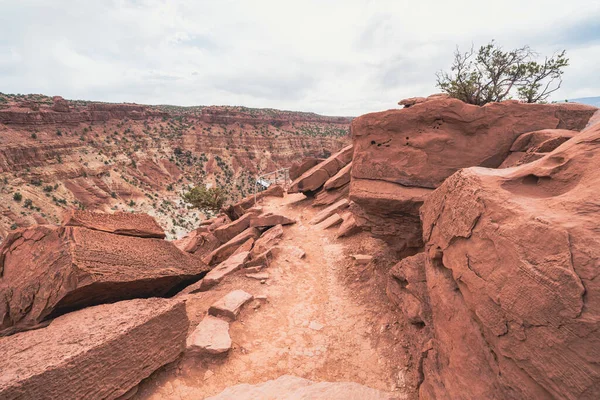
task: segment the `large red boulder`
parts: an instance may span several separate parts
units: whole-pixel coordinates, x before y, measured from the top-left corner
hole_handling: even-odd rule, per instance
[[[27,328],[66,312],[93,305],[138,297],[165,296],[178,287],[194,281],[209,269],[200,259],[179,250],[173,243],[159,239],[151,239],[117,235],[81,227],[69,226],[63,227],[40,225],[10,233],[0,248],[0,333],[9,333]]]
[[[189,323],[184,303],[165,299],[152,298],[126,301],[87,308],[61,316],[44,328],[20,333],[0,339],[0,399],[33,399],[40,400],[61,399],[68,400],[91,399],[118,399],[162,366],[176,360],[185,348],[186,337]]]
[[[301,162],[292,164],[289,170],[289,178],[293,181],[300,177],[303,174],[310,169],[324,161],[324,159],[311,157],[302,160]]]
[[[79,226],[94,230],[102,231],[116,234],[141,237],[156,238],[164,239],[165,235],[164,230],[158,224],[155,219],[147,214],[140,213],[132,214],[134,213],[119,212],[112,214],[71,209],[64,215],[64,225],[69,226]]]
[[[386,224],[385,235],[392,240],[408,231],[418,233],[420,229],[416,212],[426,195],[426,191],[434,189],[457,170],[470,166],[499,167],[510,152],[511,147],[520,134],[545,129],[565,129],[578,131],[584,128],[596,108],[578,104],[526,104],[515,101],[508,101],[477,106],[467,104],[455,99],[440,97],[432,97],[426,101],[412,105],[408,108],[368,114],[354,119],[351,126],[354,148],[354,155],[351,173],[350,199],[356,203],[357,221],[367,228],[377,229],[383,218]],[[406,204],[408,198],[415,198],[416,203],[411,205]],[[373,199],[371,188],[377,191],[377,200]],[[399,200],[403,209],[395,208]],[[404,243],[403,247],[410,247],[415,244]],[[422,192],[415,197],[415,190]]]
[[[398,297],[415,322],[423,320],[430,330],[431,340],[423,350],[421,398],[509,399],[600,399],[600,281],[596,278],[600,272],[600,207],[597,202],[600,189],[600,124],[582,132],[539,160],[511,169],[470,168],[459,171],[448,179],[426,199],[421,211],[426,248],[422,263],[423,272],[407,276],[405,270],[395,272],[402,294]],[[426,280],[426,294],[421,283],[423,275]],[[411,285],[416,289],[407,294],[406,288]],[[424,308],[414,304],[422,300]],[[419,269],[413,265],[409,270]]]
[[[309,192],[313,192],[322,187],[330,178],[334,176],[345,166],[352,161],[353,153],[353,146],[351,145],[344,148],[331,156],[324,161],[316,165],[304,173],[299,177],[293,181],[288,189],[288,193]]]

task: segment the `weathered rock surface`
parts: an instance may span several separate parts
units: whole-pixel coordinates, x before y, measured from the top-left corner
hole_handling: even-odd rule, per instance
[[[79,226],[94,230],[102,231],[116,234],[140,237],[165,239],[165,235],[164,231],[158,224],[154,218],[146,214],[140,213],[136,214],[121,212],[117,212],[113,214],[85,211],[72,209],[65,214],[63,226]]]
[[[202,257],[217,249],[222,243],[215,237],[213,233],[206,231],[202,231],[207,228],[201,227],[191,232],[183,238],[175,241],[173,241],[174,245],[183,251],[194,254],[200,257]]]
[[[226,243],[222,245],[207,255],[202,259],[209,265],[215,265],[227,259],[231,255],[242,245],[247,242],[251,238],[255,240],[260,237],[261,233],[257,228],[248,228],[243,232],[236,236]]]
[[[337,213],[335,213],[327,218],[316,225],[316,228],[319,229],[323,230],[328,229],[334,226],[342,223],[342,217]]]
[[[288,193],[307,192],[312,192],[322,187],[328,179],[336,175],[338,171],[352,161],[353,151],[353,146],[350,145],[344,148],[321,163],[313,167],[304,173],[294,181],[292,183],[288,189]]]
[[[266,214],[251,216],[250,225],[252,227],[272,227],[278,225],[287,225],[294,224],[296,221],[283,215],[281,215],[270,213]]]
[[[342,199],[328,207],[323,209],[312,218],[308,223],[314,225],[321,222],[335,214],[348,208],[349,204],[348,199]]]
[[[577,131],[583,129],[596,108],[575,104],[525,104],[514,101],[491,103],[481,107],[466,104],[456,99],[433,97],[426,101],[412,105],[408,108],[364,115],[353,120],[351,130],[353,135],[354,155],[351,173],[350,198],[357,206],[352,209],[360,226],[371,229],[373,233],[395,242],[396,237],[406,234],[406,240],[399,247],[409,248],[422,246],[418,210],[428,191],[437,187],[448,177],[461,168],[473,166],[499,167],[508,155],[514,142],[521,134],[544,129],[564,129]]]
[[[312,157],[304,159],[300,162],[292,164],[289,170],[289,176],[290,180],[294,181],[307,171],[317,165],[326,160],[324,159]]]
[[[41,225],[13,232],[0,246],[0,331],[5,333],[27,328],[66,312],[94,305],[139,297],[164,296],[181,285],[198,279],[208,268],[202,261],[178,249],[170,242],[159,239],[124,236],[72,226],[64,227]]]
[[[208,315],[207,314],[187,339],[186,351],[190,353],[222,354],[228,352],[231,348],[232,342],[229,333],[229,323],[219,318]]]
[[[184,304],[170,300],[153,298],[149,299],[139,299],[92,307],[64,315],[56,319],[47,327],[0,338],[0,399],[66,399],[115,399],[124,394],[160,367],[175,360],[185,348],[186,335],[189,324]]]
[[[242,308],[245,304],[253,299],[252,295],[242,290],[234,290],[226,295],[211,306],[208,311],[209,314],[215,316],[222,316],[230,319],[231,320],[235,320],[239,314]]]
[[[426,250],[424,264],[427,292],[424,304],[432,309],[429,315],[432,340],[424,351],[422,366],[424,380],[420,387],[421,398],[435,398],[544,399],[548,398],[591,399],[600,397],[600,285],[597,280],[600,256],[600,208],[597,201],[600,182],[597,166],[600,162],[600,126],[596,125],[580,133],[540,160],[511,169],[494,170],[482,168],[465,169],[453,175],[428,197],[421,210]],[[418,270],[412,279],[403,266],[404,278],[409,285],[419,286],[422,279]],[[415,318],[421,314],[414,305],[415,311]],[[420,288],[410,293],[421,293]]]
[[[336,238],[345,237],[353,235],[361,230],[358,226],[356,220],[354,216],[351,212],[347,212],[341,215],[343,220],[336,234]]]
[[[249,258],[250,253],[246,251],[231,256],[214,268],[202,279],[201,290],[207,290],[222,281],[225,277],[242,268]]]
[[[328,206],[340,200],[349,196],[349,189],[351,185],[347,184],[343,186],[335,189],[327,190],[321,190],[317,192],[312,203],[312,207],[324,206]]]
[[[346,382],[315,382],[292,376],[286,375],[274,380],[255,385],[241,384],[226,389],[221,393],[206,400],[228,400],[232,399],[241,400],[279,400],[283,399],[290,400],[393,400],[395,396],[356,383]]]
[[[264,232],[261,236],[256,242],[253,250],[253,254],[259,254],[263,253],[267,251],[273,247],[278,244],[283,236],[283,229],[282,225],[276,225]]]
[[[339,188],[349,183],[351,175],[352,162],[350,162],[333,176],[325,182],[323,188],[328,191],[334,189]]]
[[[213,233],[221,243],[225,243],[244,231],[250,226],[250,219],[254,216],[250,214],[246,214],[231,222],[214,229]]]
[[[517,138],[511,147],[509,156],[504,161],[499,168],[513,167],[534,161],[544,156],[544,153],[548,153],[554,150],[560,145],[573,137],[580,132],[577,131],[558,129],[547,129],[543,130],[525,133]]]

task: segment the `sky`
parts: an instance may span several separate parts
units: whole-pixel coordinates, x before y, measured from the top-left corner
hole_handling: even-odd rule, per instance
[[[435,71],[448,70],[456,46],[464,50],[494,40],[506,49],[528,45],[541,54],[549,54],[565,48],[571,64],[565,71],[563,87],[554,96],[555,100],[600,95],[600,0],[505,0],[496,2],[463,0],[314,0],[253,0],[249,1],[211,0],[94,0],[0,0],[0,93],[39,93],[77,99],[148,104],[199,105],[237,105],[317,112],[322,114],[351,116],[398,107],[397,102],[404,98],[440,92],[435,86]]]

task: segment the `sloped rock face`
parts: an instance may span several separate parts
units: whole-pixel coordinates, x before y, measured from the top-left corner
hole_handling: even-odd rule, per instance
[[[164,231],[158,224],[155,219],[146,214],[136,214],[120,212],[112,214],[93,212],[78,210],[69,210],[65,216],[63,225],[68,226],[79,226],[94,230],[102,231],[116,234],[140,237],[165,239],[165,235]]]
[[[404,109],[368,114],[355,119],[351,125],[354,147],[354,155],[351,173],[350,197],[357,205],[353,210],[359,223],[364,227],[378,229],[381,223],[386,223],[383,232],[373,232],[393,240],[405,231],[411,232],[409,240],[402,246],[407,247],[420,246],[419,240],[415,243],[414,238],[420,236],[417,210],[429,191],[436,188],[448,177],[461,168],[473,166],[499,167],[508,155],[515,139],[524,133],[544,129],[555,129],[582,130],[596,109],[592,107],[575,104],[542,105],[538,104],[525,104],[514,101],[488,104],[482,107],[467,104],[455,99],[435,97]],[[389,215],[384,209],[393,210]]]
[[[0,338],[0,399],[117,399],[160,367],[175,360],[184,349],[189,322],[186,313],[184,303],[152,298],[126,301],[88,308],[59,317],[46,328],[16,334],[9,337]]]
[[[469,168],[454,174],[427,198],[421,210],[426,251],[422,261],[428,293],[420,298],[430,309],[431,340],[424,352],[422,367],[424,379],[420,387],[420,395],[424,398],[544,399],[548,398],[591,399],[600,397],[600,301],[600,285],[596,278],[600,270],[600,243],[598,194],[600,183],[597,166],[600,161],[600,125],[580,133],[541,159],[514,169],[496,170],[481,168]],[[420,280],[417,275],[415,288]]]
[[[392,400],[395,396],[356,383],[344,382],[315,382],[292,376],[286,375],[270,381],[255,385],[242,384],[228,388],[218,395],[209,398],[206,400],[227,400],[231,399],[244,400],[256,399],[267,400],[277,400],[281,399],[294,400],[306,400],[310,399],[321,400]]]
[[[344,148],[324,161],[316,165],[305,172],[299,177],[293,181],[288,189],[288,193],[309,192],[315,191],[322,187],[330,178],[335,176],[340,170],[352,161],[353,153],[353,146],[351,145]]]
[[[117,235],[74,226],[60,227],[44,225],[21,230],[9,235],[0,248],[0,333],[9,333],[33,326],[49,318],[74,310],[93,305],[138,297],[165,296],[180,285],[193,282],[209,269],[200,259],[179,250],[170,242],[158,239],[151,239]]]

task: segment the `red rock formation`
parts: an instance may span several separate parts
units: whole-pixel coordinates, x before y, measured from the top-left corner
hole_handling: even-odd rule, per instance
[[[544,129],[560,129],[579,130],[583,128],[596,109],[592,107],[575,104],[525,104],[514,101],[488,104],[482,107],[467,104],[455,99],[435,97],[427,101],[413,105],[408,108],[364,115],[354,120],[351,129],[353,135],[354,151],[350,197],[357,205],[353,208],[359,224],[394,241],[394,237],[409,235],[405,243],[398,243],[399,247],[420,247],[420,227],[417,211],[430,190],[435,188],[458,169],[471,166],[499,167],[508,155],[515,140],[523,133]]]
[[[353,146],[347,146],[321,163],[313,167],[304,173],[294,181],[293,181],[288,189],[288,193],[307,192],[314,192],[323,186],[327,180],[334,176],[345,166],[352,161],[353,153]]]
[[[303,174],[310,169],[324,161],[324,159],[312,157],[304,159],[300,162],[292,164],[289,170],[289,178],[293,181],[300,177]]]
[[[73,226],[61,227],[42,225],[17,231],[8,236],[0,248],[0,332],[8,333],[27,328],[66,312],[93,305],[138,297],[165,296],[180,285],[199,279],[208,268],[201,260],[179,250],[172,243],[163,240],[124,236]]]
[[[155,238],[164,239],[165,235],[164,231],[158,224],[155,219],[146,214],[135,214],[119,212],[112,214],[85,211],[71,209],[67,212],[64,219],[63,225],[68,226],[78,226],[86,228],[115,234],[148,238]]]
[[[116,399],[123,395],[160,367],[175,360],[185,348],[186,336],[189,324],[184,303],[152,298],[132,300],[88,308],[59,317],[46,328],[21,333],[0,339],[0,399],[61,399],[68,400],[90,399]]]
[[[600,397],[600,354],[597,350],[600,328],[600,284],[594,279],[598,273],[600,254],[600,209],[597,205],[600,177],[596,170],[600,160],[600,124],[579,134],[539,160],[511,169],[470,168],[459,171],[448,179],[426,199],[421,212],[426,253],[401,262],[392,272],[394,278],[388,290],[412,323],[425,324],[423,343],[429,334],[431,340],[420,349],[423,379],[420,389],[420,398],[544,399],[548,398],[591,399]]]

